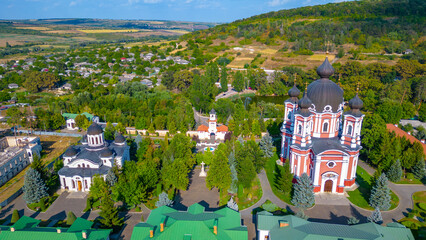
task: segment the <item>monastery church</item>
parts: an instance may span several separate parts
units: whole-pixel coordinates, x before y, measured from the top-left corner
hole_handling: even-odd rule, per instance
[[[288,93],[290,97],[285,103],[285,111],[283,125],[281,129],[282,135],[282,148],[280,156],[281,164],[288,161],[292,172],[296,178],[300,177],[303,173],[307,173],[314,186],[314,193],[327,192],[343,194],[345,188],[350,188],[355,184],[356,170],[361,146],[360,133],[364,115],[359,111],[363,106],[362,100],[356,95],[349,103],[350,110],[344,112],[343,89],[328,78],[334,74],[334,70],[327,58],[322,65],[318,67],[317,72],[320,78],[310,84],[305,91],[303,97],[299,100],[300,91],[294,86]]]
[[[124,165],[124,161],[130,160],[129,147],[126,143],[125,137],[118,133],[113,141],[108,141],[104,139],[103,129],[98,124],[94,122],[88,129],[86,138],[81,145],[69,147],[63,156],[64,167],[58,171],[58,176],[59,174],[62,189],[72,191],[77,191],[88,192],[91,185],[92,177],[97,174],[104,177],[114,165],[120,168]]]

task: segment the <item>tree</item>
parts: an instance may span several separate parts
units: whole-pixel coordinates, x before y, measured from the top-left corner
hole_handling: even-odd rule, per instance
[[[349,224],[347,225],[355,225],[359,223],[359,219],[358,219],[355,217],[350,217],[352,218],[349,218],[347,223]]]
[[[216,150],[214,154],[214,159],[211,165],[207,174],[206,183],[207,186],[210,190],[212,187],[216,187],[221,190],[226,190],[230,187],[232,182],[230,166],[229,166],[227,154],[227,149],[225,144],[220,144]]]
[[[72,225],[76,219],[76,218],[75,214],[71,211],[70,210],[67,214],[67,219],[66,221],[67,225]]]
[[[110,169],[109,169],[106,176],[105,181],[110,187],[113,187],[117,182],[117,177],[114,172],[112,168]]]
[[[240,92],[244,89],[244,78],[243,74],[239,71],[237,71],[234,76],[234,81],[233,79],[232,85],[235,90],[235,91]]]
[[[104,178],[97,174],[93,176],[92,181],[89,192],[90,196],[94,198],[95,199],[99,199],[103,196],[105,192],[108,192],[109,194],[109,188],[107,184],[104,180]]]
[[[104,194],[101,199],[101,210],[99,214],[101,218],[99,221],[104,227],[109,228],[113,228],[118,227],[123,225],[123,218],[119,218],[118,214],[118,210],[115,206],[114,208],[114,203],[109,193],[104,193]]]
[[[111,122],[107,122],[106,126],[104,130],[104,136],[105,140],[114,140],[115,129]]]
[[[251,159],[251,157],[250,153],[245,150],[247,149],[238,142],[236,142],[237,148],[237,152],[236,156],[237,162],[237,171],[239,183],[240,183],[245,187],[243,188],[248,188],[250,187],[252,182],[255,178],[256,177],[256,173],[255,168]]]
[[[315,201],[314,193],[313,190],[314,188],[311,182],[311,181],[306,173],[303,173],[301,177],[297,180],[297,182],[294,186],[294,193],[293,197],[291,201],[294,205],[302,210],[304,210],[314,205]]]
[[[10,223],[13,224],[17,222],[20,218],[20,216],[18,210],[14,209],[16,210],[13,210],[11,221]]]
[[[174,81],[173,83],[174,87],[182,91],[182,90],[186,89],[190,86],[193,81],[194,74],[190,71],[186,70],[182,70],[173,74]]]
[[[392,164],[387,173],[387,175],[390,181],[395,182],[401,181],[400,180],[403,174],[400,161],[401,160],[397,159],[394,164]]]
[[[288,162],[287,162],[281,167],[278,165],[275,166],[276,172],[276,177],[275,175],[276,182],[275,180],[276,187],[280,190],[285,193],[290,193],[293,185],[292,183],[293,177],[293,175],[290,170],[290,166]]]
[[[228,161],[230,167],[231,175],[231,181],[232,179],[231,185],[228,191],[229,193],[236,194],[238,191],[238,176],[236,168],[237,164],[236,161],[235,154],[233,151],[229,154]]]
[[[425,163],[423,158],[422,157],[418,159],[414,165],[411,170],[414,175],[414,177],[420,180],[424,178],[426,174],[425,169]]]
[[[269,134],[268,132],[267,134],[263,136],[259,144],[260,147],[265,157],[269,159],[269,158],[273,156],[275,148],[273,145],[272,138]]]
[[[381,223],[383,220],[381,213],[379,209],[380,208],[375,208],[375,209],[369,217],[367,217],[367,220],[374,223],[381,224]]]
[[[32,152],[33,160],[30,167],[35,170],[39,173],[42,179],[46,179],[45,176],[46,178],[45,173],[46,175],[44,165],[39,156],[36,152]]]
[[[225,92],[229,91],[228,90],[228,75],[226,67],[222,66],[221,71],[220,82],[222,91]]]
[[[383,210],[385,211],[389,209],[391,205],[391,201],[390,190],[388,186],[388,180],[385,174],[383,172],[376,181],[376,182],[371,191],[370,198],[369,202],[370,206],[376,209]]]
[[[230,200],[227,202],[227,207],[232,209],[238,212],[239,210],[238,204],[234,201],[233,197],[231,196]]]
[[[159,196],[159,199],[155,204],[156,207],[167,206],[171,207],[173,205],[173,201],[168,198],[168,194],[166,192],[162,192]]]
[[[44,197],[48,196],[47,190],[48,190],[42,178],[41,177],[40,173],[32,168],[29,168],[26,173],[25,176],[23,189],[24,193],[23,197],[27,204],[35,203],[38,202]]]
[[[79,128],[84,130],[88,128],[90,125],[90,123],[86,116],[85,116],[81,114],[81,115],[76,116],[75,120],[76,124]]]

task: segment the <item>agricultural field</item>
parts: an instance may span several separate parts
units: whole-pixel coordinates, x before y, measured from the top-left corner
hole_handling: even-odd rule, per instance
[[[126,33],[139,32],[139,30],[131,29],[79,29],[78,31],[86,33]]]

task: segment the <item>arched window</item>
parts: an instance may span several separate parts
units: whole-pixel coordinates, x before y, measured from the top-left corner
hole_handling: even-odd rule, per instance
[[[96,138],[96,144],[98,145],[99,144],[99,140],[97,136]]]
[[[72,182],[72,188],[75,188],[75,183],[73,179]]]
[[[349,125],[348,127],[347,134],[349,135],[353,134],[352,133],[353,128],[352,125]]]
[[[323,132],[327,132],[328,130],[328,122],[324,122],[323,127]]]
[[[82,167],[85,168],[85,164],[83,162]]]
[[[298,129],[298,134],[302,134],[302,126],[303,125],[299,124]]]
[[[85,187],[87,190],[88,187],[87,180],[84,180]]]
[[[78,168],[80,168],[80,164],[78,164]]]

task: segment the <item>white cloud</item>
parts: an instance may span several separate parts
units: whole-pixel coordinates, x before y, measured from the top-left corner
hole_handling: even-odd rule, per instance
[[[271,6],[277,6],[282,5],[288,2],[290,0],[272,0],[268,2],[268,5]]]

